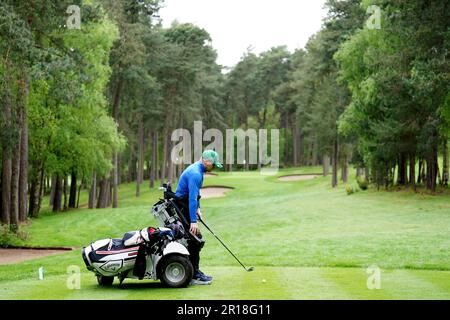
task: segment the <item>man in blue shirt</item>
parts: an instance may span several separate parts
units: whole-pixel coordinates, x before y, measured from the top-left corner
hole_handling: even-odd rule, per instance
[[[200,251],[204,243],[197,221],[197,217],[202,218],[199,201],[200,197],[200,189],[203,183],[203,176],[205,172],[209,172],[216,168],[223,168],[222,164],[218,161],[218,153],[212,150],[204,151],[200,160],[192,164],[184,170],[180,177],[176,191],[176,196],[182,199],[184,207],[181,211],[185,217],[189,224],[189,232],[197,237],[188,241],[188,248],[190,255],[190,259],[194,268],[194,276],[191,284],[210,284],[212,281],[212,277],[206,275],[199,270]]]

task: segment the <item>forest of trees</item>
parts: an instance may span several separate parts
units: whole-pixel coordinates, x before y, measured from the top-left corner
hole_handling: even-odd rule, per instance
[[[208,31],[194,25],[174,22],[170,28],[163,27],[158,14],[163,0],[59,0],[37,0],[25,1],[3,0],[0,4],[0,173],[0,200],[1,222],[15,230],[30,217],[38,217],[44,196],[48,196],[54,212],[78,208],[81,189],[89,191],[89,208],[117,207],[119,203],[118,190],[120,184],[135,182],[137,197],[143,188],[154,188],[157,181],[176,180],[186,165],[176,165],[170,161],[171,133],[176,128],[194,129],[194,121],[202,120],[203,128],[280,129],[281,166],[323,166],[324,175],[330,174],[333,187],[348,179],[350,165],[355,165],[358,175],[379,187],[397,185],[422,186],[434,192],[438,186],[447,187],[449,175],[448,145],[450,130],[450,1],[412,0],[327,0],[328,13],[319,32],[312,36],[305,47],[292,53],[285,47],[275,47],[258,55],[248,50],[237,65],[226,72],[216,61],[217,55]],[[69,5],[78,5],[81,9],[81,29],[71,29],[66,26]],[[372,28],[367,22],[370,16],[367,8],[377,5],[381,12],[380,28]],[[226,170],[253,170],[261,167],[246,163],[226,166]]]

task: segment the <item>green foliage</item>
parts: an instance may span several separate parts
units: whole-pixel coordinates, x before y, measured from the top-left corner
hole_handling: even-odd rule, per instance
[[[22,230],[12,230],[10,226],[8,225],[0,225],[0,248],[7,248],[11,246],[19,241],[26,241],[28,238],[28,234],[26,231]]]
[[[448,37],[448,8],[443,2],[435,3],[429,6],[422,6],[423,1],[399,1],[395,3],[388,1],[378,1],[383,13],[382,28],[378,30],[370,30],[366,27],[356,33],[342,45],[334,57],[339,64],[339,78],[341,82],[347,84],[352,94],[352,102],[340,118],[339,129],[343,135],[358,137],[359,149],[362,153],[364,160],[371,168],[373,181],[380,185],[389,185],[393,183],[392,172],[402,157],[409,155],[427,159],[429,166],[434,160],[442,135],[448,133],[448,120],[439,114],[446,106],[446,97],[449,91],[448,64],[448,50],[444,48]]]
[[[287,97],[284,93],[288,88],[281,87],[287,80],[287,75],[290,68],[290,54],[285,47],[275,47],[267,51],[262,53],[258,56],[249,51],[244,55],[240,61],[227,76],[226,88],[227,90],[228,106],[236,112],[237,120],[239,124],[244,124],[248,116],[255,116],[258,122],[257,128],[264,128],[266,124],[268,107],[274,104],[278,113],[285,107],[285,102],[282,97]]]
[[[353,187],[351,186],[346,186],[346,190],[345,188],[347,195],[350,195],[354,193],[355,191]]]
[[[368,189],[369,183],[365,178],[359,177],[356,180],[358,185],[361,190],[363,190],[363,191]]]
[[[90,177],[92,170],[105,173],[111,169],[111,160],[113,152],[124,148],[125,141],[123,136],[118,133],[117,124],[107,114],[107,102],[104,92],[110,78],[109,56],[113,43],[118,37],[118,31],[114,24],[104,14],[93,22],[85,21],[82,30],[66,30],[60,34],[64,47],[69,52],[65,59],[54,55],[48,65],[38,65],[34,72],[36,78],[31,84],[29,103],[30,153],[30,161],[32,173],[37,170],[33,165],[40,166],[45,163],[46,172],[57,173],[64,175],[73,171],[84,177]],[[73,86],[78,88],[71,92]],[[77,65],[72,62],[79,61]]]
[[[302,140],[302,158],[311,159],[311,154],[315,154],[315,158],[332,154],[334,141],[340,140],[344,143],[350,142],[338,136],[337,124],[339,117],[350,103],[350,96],[346,86],[337,82],[338,76],[337,72],[338,68],[333,56],[341,44],[351,36],[362,23],[364,16],[358,1],[326,1],[329,12],[322,29],[309,40],[306,46],[306,51],[298,50],[291,56],[292,68],[289,73],[287,82],[279,87],[284,89],[278,91],[278,99],[288,111],[288,115],[295,114],[294,120],[300,129],[300,136]],[[343,156],[343,151],[349,149],[345,154],[349,154],[352,148],[341,148]]]

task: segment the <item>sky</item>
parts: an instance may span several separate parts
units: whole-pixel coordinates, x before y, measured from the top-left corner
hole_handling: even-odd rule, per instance
[[[325,0],[182,0],[165,0],[165,7],[159,11],[165,27],[169,27],[175,19],[181,23],[192,23],[208,31],[212,39],[212,44],[218,54],[218,63],[224,66],[231,67],[237,63],[250,46],[253,53],[258,54],[275,46],[286,45],[291,52],[298,48],[304,48],[310,36],[319,31],[326,13],[324,6]]]

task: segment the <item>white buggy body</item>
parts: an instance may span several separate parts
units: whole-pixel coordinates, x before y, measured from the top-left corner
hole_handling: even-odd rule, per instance
[[[95,272],[99,285],[111,285],[117,276],[121,284],[126,278],[160,280],[164,284],[170,287],[186,287],[193,278],[193,267],[189,259],[189,253],[187,249],[187,240],[184,236],[184,230],[179,221],[175,208],[170,207],[170,200],[162,199],[152,207],[152,212],[161,227],[155,229],[150,227],[137,231],[127,232],[122,239],[105,239],[96,241],[82,249],[82,256],[88,270]],[[177,234],[174,229],[179,230]],[[165,226],[172,226],[172,229]]]

